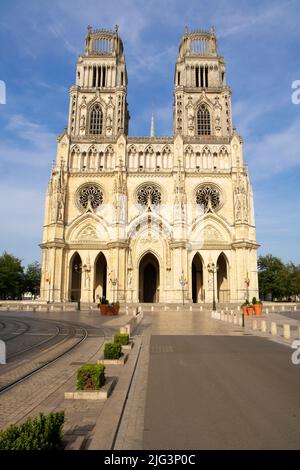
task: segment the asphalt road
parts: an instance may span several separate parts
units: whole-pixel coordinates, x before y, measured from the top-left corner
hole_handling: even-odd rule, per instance
[[[164,336],[154,335],[151,339],[150,359],[143,442],[143,449],[300,449],[300,366],[292,365],[290,348],[262,338],[247,336]]]

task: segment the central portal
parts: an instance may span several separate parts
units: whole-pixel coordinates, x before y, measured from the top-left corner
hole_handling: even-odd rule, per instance
[[[140,260],[139,271],[139,301],[144,302],[155,303],[159,301],[159,264],[157,259],[152,253],[148,253]]]

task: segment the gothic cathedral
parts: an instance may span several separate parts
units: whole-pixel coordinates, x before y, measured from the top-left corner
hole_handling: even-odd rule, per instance
[[[232,126],[231,103],[231,89],[226,83],[226,70],[224,58],[218,54],[215,31],[186,31],[180,43],[174,77],[173,135],[168,137],[155,137],[153,124],[149,137],[129,137],[128,130],[130,118],[127,105],[127,75],[123,44],[118,31],[94,30],[88,27],[84,53],[77,60],[76,83],[70,90],[70,105],[68,126],[58,138],[57,158],[47,190],[42,248],[42,272],[41,299],[52,302],[79,301],[89,303],[98,302],[103,295],[111,301],[129,302],[182,302],[206,303],[212,301],[214,291],[217,302],[240,302],[258,295],[257,270],[257,248],[252,189],[246,167],[243,162],[242,139]]]

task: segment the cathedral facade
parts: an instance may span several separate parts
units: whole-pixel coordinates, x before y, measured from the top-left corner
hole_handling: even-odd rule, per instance
[[[84,54],[78,57],[76,72],[76,84],[70,88],[70,102],[68,128],[58,137],[57,157],[47,189],[42,247],[42,272],[41,297],[44,301],[57,302],[71,301],[96,302],[103,296],[112,301],[129,302],[211,302],[214,296],[218,302],[240,302],[258,295],[257,270],[257,248],[252,189],[243,159],[243,140],[232,126],[231,89],[226,83],[226,70],[224,58],[218,54],[215,31],[186,31],[181,41],[174,76],[173,136],[155,137],[153,125],[149,137],[132,137],[128,135],[129,115],[127,104],[127,74],[123,45],[118,30],[94,30],[88,26]]]

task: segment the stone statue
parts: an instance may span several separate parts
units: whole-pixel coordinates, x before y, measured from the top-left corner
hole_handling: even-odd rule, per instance
[[[80,128],[83,129],[85,128],[85,115],[82,115],[80,119]]]
[[[132,272],[129,268],[128,270],[127,279],[127,284],[129,289],[133,288],[132,287]]]

